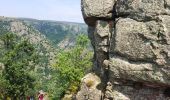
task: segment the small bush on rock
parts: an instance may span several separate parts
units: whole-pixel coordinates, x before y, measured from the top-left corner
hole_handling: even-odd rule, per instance
[[[92,87],[94,85],[94,81],[89,79],[88,81],[87,79],[86,85],[88,88]]]

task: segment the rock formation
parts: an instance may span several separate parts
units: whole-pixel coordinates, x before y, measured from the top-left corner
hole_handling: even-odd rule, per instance
[[[90,100],[170,100],[170,0],[82,0],[82,10],[83,16],[85,21],[88,26],[89,37],[93,46],[95,54],[94,55],[95,62],[94,63],[94,71],[101,79],[101,85],[91,90],[102,91],[95,95],[96,93],[90,93],[95,96],[88,99]],[[77,96],[77,100],[85,100],[87,99],[83,97],[83,87],[82,86]],[[101,97],[96,99],[97,95]]]

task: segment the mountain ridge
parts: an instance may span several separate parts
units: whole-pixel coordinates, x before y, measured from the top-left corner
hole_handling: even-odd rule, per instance
[[[0,18],[4,17],[5,18],[13,19],[22,20],[35,20],[42,21],[55,22],[68,23],[82,24],[87,25],[83,22],[78,22],[64,21],[55,20],[47,19],[39,19],[35,18],[23,17],[14,17],[4,16],[0,15]]]
[[[82,23],[67,22],[59,21],[55,21],[41,20],[25,18],[20,18],[16,19],[19,20],[33,27],[41,33],[45,35],[50,41],[51,39],[52,44],[56,46],[55,47],[59,46],[55,44],[60,44],[58,43],[63,42],[64,39],[68,40],[69,37],[69,41],[71,39],[76,39],[74,38],[78,35],[76,34],[84,33],[82,34],[87,34],[87,25],[86,25]],[[70,42],[72,42],[71,40]],[[69,45],[68,43],[67,45]]]

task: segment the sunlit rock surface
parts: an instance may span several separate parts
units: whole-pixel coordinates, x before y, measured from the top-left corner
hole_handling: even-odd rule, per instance
[[[101,79],[101,83],[105,84],[101,89],[101,97],[92,100],[170,100],[170,0],[82,0],[82,11],[85,22],[89,25],[89,37],[94,48],[95,53],[94,56],[95,61],[94,62],[95,69],[94,72],[98,73]]]

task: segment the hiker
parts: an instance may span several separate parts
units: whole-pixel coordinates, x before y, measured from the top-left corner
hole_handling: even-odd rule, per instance
[[[44,100],[44,96],[47,94],[45,93],[41,90],[40,90],[38,94],[38,100]]]
[[[34,96],[30,96],[30,100],[34,100]]]

